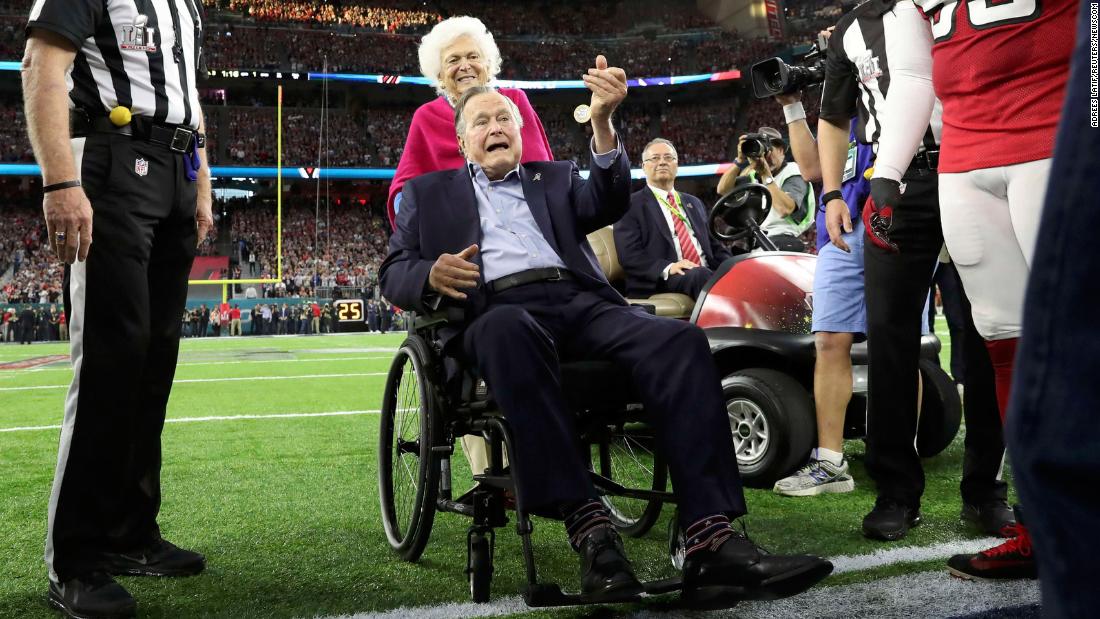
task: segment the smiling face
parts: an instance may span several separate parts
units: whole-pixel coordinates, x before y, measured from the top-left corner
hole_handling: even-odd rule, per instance
[[[678,171],[677,155],[675,150],[667,144],[658,142],[651,145],[643,155],[643,170],[649,183],[657,187],[671,189]]]
[[[443,88],[454,102],[469,88],[474,86],[485,85],[489,79],[488,70],[483,55],[473,38],[467,35],[462,35],[441,51],[441,72],[439,78]]]
[[[522,143],[519,123],[507,98],[496,92],[489,92],[473,96],[467,100],[462,114],[464,126],[464,134],[459,136],[459,144],[467,158],[480,166],[490,180],[498,180],[518,165],[522,155]]]

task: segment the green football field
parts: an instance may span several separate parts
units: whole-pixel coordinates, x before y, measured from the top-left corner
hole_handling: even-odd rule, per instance
[[[438,514],[429,547],[418,565],[399,562],[388,547],[380,523],[376,456],[378,416],[386,370],[402,334],[184,340],[164,432],[162,531],[170,541],[206,553],[209,567],[203,575],[186,579],[120,579],[137,599],[143,617],[305,617],[390,612],[389,616],[421,616],[447,605],[468,602],[464,550],[466,519],[453,514]],[[954,545],[981,537],[958,520],[962,433],[944,454],[926,462],[925,522],[897,546],[868,541],[860,535],[860,520],[873,503],[874,492],[863,467],[863,443],[854,440],[846,446],[857,484],[855,493],[804,499],[779,498],[768,491],[748,490],[747,532],[759,543],[775,552],[811,552],[839,559],[837,572],[818,587],[842,587],[861,583],[900,582],[896,576],[926,572],[948,581],[941,559]],[[43,555],[47,502],[54,470],[64,394],[72,374],[66,359],[31,369],[0,369],[0,617],[47,617]],[[482,607],[495,615],[518,612],[514,597],[524,580],[518,539],[508,526],[498,531],[493,597],[511,604]],[[539,520],[534,535],[541,574],[570,588],[577,586],[577,560],[565,543],[561,523]],[[671,575],[664,530],[671,510],[666,509],[654,530],[643,539],[627,540],[627,549],[642,577]],[[0,345],[0,363],[68,353],[66,344]],[[469,477],[462,457],[454,457],[456,484]],[[479,614],[476,607],[460,606],[439,616]],[[582,616],[590,610],[541,611],[543,615]]]

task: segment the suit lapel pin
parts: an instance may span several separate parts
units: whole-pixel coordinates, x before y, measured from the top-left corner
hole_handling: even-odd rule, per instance
[[[533,181],[537,181],[541,180],[541,173],[536,173],[533,178]]]

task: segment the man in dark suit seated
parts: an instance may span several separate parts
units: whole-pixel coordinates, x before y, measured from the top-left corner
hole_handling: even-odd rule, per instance
[[[629,206],[630,165],[609,119],[626,94],[626,75],[600,57],[583,78],[592,92],[593,163],[589,180],[583,180],[571,162],[521,162],[520,114],[509,99],[486,87],[469,88],[456,105],[456,133],[468,163],[464,168],[422,175],[406,184],[388,255],[381,268],[382,294],[400,306],[424,313],[446,304],[463,308],[467,323],[441,333],[445,353],[473,360],[514,431],[515,453],[508,454],[517,480],[517,498],[524,511],[563,516],[571,545],[582,557],[582,591],[590,601],[630,600],[643,591],[591,483],[579,447],[575,420],[562,393],[559,359],[605,359],[630,372],[657,433],[658,447],[668,461],[688,542],[682,598],[697,606],[730,607],[740,599],[781,597],[805,590],[831,572],[831,563],[815,557],[767,555],[729,524],[746,511],[717,371],[703,332],[687,322],[658,318],[628,304],[606,281],[585,235],[619,219]]]
[[[648,186],[631,195],[630,210],[614,227],[615,243],[620,262],[626,274],[626,293],[628,297],[645,297],[664,292],[682,293],[696,299],[719,265],[731,255],[727,248],[710,238],[706,207],[697,197],[674,190],[674,184],[678,169],[676,148],[669,140],[657,138],[646,145],[641,157]]]

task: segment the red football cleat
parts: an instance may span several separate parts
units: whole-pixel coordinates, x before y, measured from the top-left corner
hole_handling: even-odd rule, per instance
[[[948,572],[957,577],[970,580],[1010,579],[1037,579],[1037,567],[1029,534],[1025,526],[1020,523],[1014,527],[1015,536],[999,545],[972,555],[955,555],[948,560]]]

